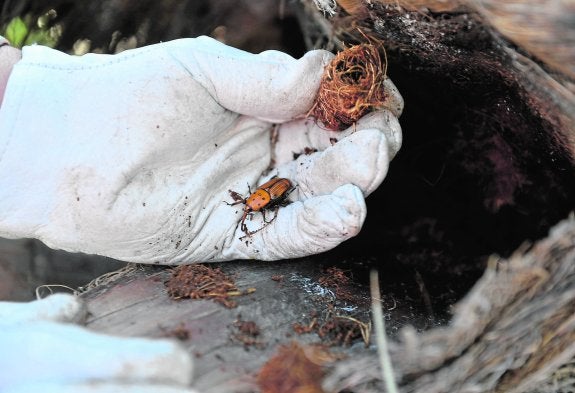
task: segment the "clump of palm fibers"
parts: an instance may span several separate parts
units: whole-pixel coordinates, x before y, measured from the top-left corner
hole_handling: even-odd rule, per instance
[[[386,96],[383,85],[386,77],[386,65],[382,62],[377,46],[368,43],[352,46],[338,53],[326,68],[322,77],[317,97],[309,114],[322,124],[325,128],[336,131],[341,131],[353,124],[364,115],[374,109],[380,107],[384,104]]]

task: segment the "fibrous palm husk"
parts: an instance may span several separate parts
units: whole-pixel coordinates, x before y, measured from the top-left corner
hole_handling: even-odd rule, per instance
[[[310,114],[326,128],[335,131],[340,131],[350,126],[371,110],[380,107],[385,103],[386,95],[383,84],[386,77],[385,65],[381,60],[377,47],[370,43],[358,44],[340,51],[326,67],[320,83],[319,90]]]
[[[507,260],[492,257],[486,272],[464,299],[456,305],[451,325],[419,335],[409,328],[403,331],[401,341],[394,344],[391,353],[397,380],[401,382],[401,392],[504,392],[508,393],[561,391],[568,386],[573,390],[573,361],[575,354],[575,218],[571,217],[554,227],[549,236],[529,249],[523,247]],[[326,391],[340,391],[347,388],[355,392],[382,391],[383,385],[379,377],[378,362],[375,356],[340,364],[326,381]]]

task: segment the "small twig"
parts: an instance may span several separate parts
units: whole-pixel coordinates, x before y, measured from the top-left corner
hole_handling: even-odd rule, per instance
[[[379,283],[378,273],[375,269],[370,272],[370,282],[371,304],[376,343],[381,367],[383,380],[385,384],[387,393],[398,393],[398,389],[393,370],[388,348],[385,330],[385,324],[382,311],[380,298],[381,298]]]
[[[427,312],[429,317],[433,320],[435,320],[435,316],[432,304],[431,297],[427,289],[423,278],[420,273],[416,269],[415,274],[415,280],[418,286],[420,292]]]

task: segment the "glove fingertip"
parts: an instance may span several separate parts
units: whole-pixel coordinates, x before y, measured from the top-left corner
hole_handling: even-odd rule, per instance
[[[87,315],[87,309],[83,301],[78,297],[70,294],[58,293],[37,301],[36,314],[36,319],[41,320],[47,320],[57,322],[65,322],[78,323],[83,321]]]
[[[242,236],[235,240],[232,246],[235,255],[241,258],[250,258],[264,260],[274,260],[296,258],[316,254],[332,249],[344,241],[357,235],[361,229],[366,216],[366,206],[362,191],[358,186],[347,184],[338,188],[331,194],[314,197],[304,201],[299,201],[278,210],[277,215],[270,223],[264,224],[259,217],[254,217],[254,226],[260,225],[261,229],[250,234]]]

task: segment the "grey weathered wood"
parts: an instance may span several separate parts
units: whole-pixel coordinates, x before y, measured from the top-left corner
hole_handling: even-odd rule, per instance
[[[237,308],[229,309],[211,300],[173,300],[168,297],[164,283],[170,275],[170,268],[142,267],[110,283],[101,285],[86,292],[82,296],[87,302],[90,314],[87,326],[96,331],[117,335],[159,338],[182,326],[190,332],[190,338],[182,343],[196,357],[194,386],[203,391],[242,391],[242,380],[248,385],[257,371],[265,361],[273,355],[279,345],[296,340],[303,343],[321,342],[315,333],[300,335],[293,332],[292,324],[310,322],[309,313],[316,311],[320,319],[325,316],[334,298],[333,293],[319,284],[316,279],[324,272],[324,264],[318,262],[318,257],[277,263],[244,261],[210,265],[220,267],[225,273],[234,277],[239,289],[255,288],[257,292],[235,298],[239,304]],[[388,294],[383,297],[385,315],[393,321],[390,325],[391,332],[408,323],[423,325],[427,323],[428,317],[422,310],[420,299],[404,300],[397,294],[391,297],[391,292],[399,288],[387,286]],[[357,270],[354,280],[354,298],[348,302],[335,302],[336,314],[349,315],[363,321],[369,321],[369,308],[368,287],[362,283]],[[263,345],[246,347],[231,336],[237,331],[233,325],[240,315],[243,321],[254,321],[262,331],[259,339]],[[332,350],[348,354],[366,354],[374,351],[373,347],[367,348],[360,340],[347,348],[337,347]],[[282,275],[284,279],[279,282],[272,280],[273,275]]]

